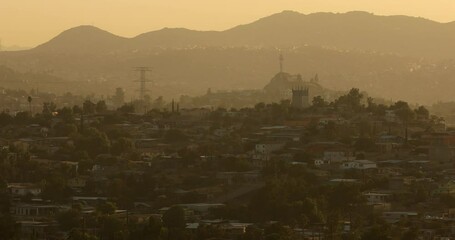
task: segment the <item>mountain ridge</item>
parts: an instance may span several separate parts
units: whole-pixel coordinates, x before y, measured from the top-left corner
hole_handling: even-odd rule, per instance
[[[116,87],[123,87],[133,96],[137,87],[133,80],[137,78],[137,73],[131,70],[138,66],[149,66],[154,68],[151,77],[155,85],[152,94],[176,97],[183,95],[197,95],[205,92],[207,88],[236,90],[262,88],[279,69],[278,57],[281,51],[285,55],[284,70],[294,74],[300,73],[305,78],[319,74],[321,85],[334,90],[356,87],[369,92],[373,95],[418,102],[446,101],[452,99],[455,88],[455,45],[455,23],[440,23],[420,18],[401,16],[388,17],[376,16],[366,12],[302,14],[288,11],[269,16],[248,24],[242,25],[223,31],[198,31],[182,28],[166,28],[141,34],[131,38],[122,37],[92,26],[83,26],[70,29],[32,50],[13,52],[0,52],[0,64],[22,73],[45,71],[68,82],[86,82],[90,88],[80,86],[69,88],[62,84],[64,91],[104,94],[112,93]]]
[[[56,52],[68,51],[71,48],[79,52],[87,53],[91,51],[97,52],[101,50],[111,50],[116,47],[118,47],[123,43],[127,42],[127,38],[121,37],[113,34],[107,31],[94,26],[88,25],[81,25],[64,31],[58,35],[47,42],[37,46],[30,50],[43,52],[47,51]]]
[[[373,51],[418,57],[441,58],[455,58],[455,22],[442,23],[423,18],[399,15],[389,16],[379,16],[367,12],[355,11],[344,13],[318,13],[304,14],[293,11],[284,11],[257,20],[247,24],[239,25],[223,31],[200,31],[183,28],[165,28],[140,34],[130,38],[122,37],[92,26],[80,26],[66,30],[49,41],[40,45],[32,50],[56,52],[74,52],[93,53],[111,52],[121,50],[149,50],[155,48],[182,48],[198,46],[205,47],[277,47],[282,48],[308,45],[328,47],[343,50],[354,50]]]

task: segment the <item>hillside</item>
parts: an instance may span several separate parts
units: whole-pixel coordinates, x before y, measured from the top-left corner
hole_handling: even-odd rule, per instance
[[[144,33],[130,39],[117,36],[92,26],[82,26],[67,30],[48,42],[37,47],[34,51],[42,51],[53,52],[57,51],[74,52],[112,52],[122,50],[130,51],[147,50],[161,48],[221,47],[278,47],[285,48],[309,45],[345,50],[353,50],[373,52],[392,53],[406,56],[436,58],[455,58],[455,23],[440,23],[420,18],[401,16],[379,16],[363,12],[350,12],[341,14],[327,13],[316,13],[307,15],[290,11],[285,11],[258,20],[252,23],[241,25],[225,31],[197,31],[179,28],[165,28],[161,30]]]
[[[91,26],[82,26],[67,30],[49,41],[31,50],[12,52],[0,52],[0,64],[22,73],[31,72],[47,72],[51,75],[72,82],[83,82],[94,85],[90,87],[74,87],[70,91],[83,92],[91,91],[109,95],[118,86],[124,87],[130,97],[135,96],[137,74],[132,69],[138,66],[149,66],[154,68],[151,78],[154,82],[151,96],[163,95],[167,97],[177,97],[183,94],[190,95],[202,94],[209,88],[220,90],[262,89],[278,71],[278,48],[285,54],[285,71],[294,74],[301,74],[305,81],[319,73],[321,86],[335,90],[345,90],[352,87],[358,87],[375,95],[388,99],[401,99],[413,102],[426,103],[451,100],[455,87],[455,62],[449,59],[455,58],[455,23],[439,23],[424,19],[404,16],[377,16],[362,12],[353,12],[342,14],[323,13],[307,14],[286,11],[224,31],[196,31],[185,29],[164,29],[141,34],[133,38],[124,38]]]
[[[120,48],[127,43],[127,39],[122,37],[117,36],[108,32],[92,26],[80,26],[65,31],[49,41],[29,51],[45,54],[53,54],[57,53],[70,54],[98,54],[104,52],[114,51]]]
[[[347,50],[373,51],[420,57],[445,58],[455,58],[455,23],[443,24],[420,18],[401,16],[378,16],[363,12],[351,12],[343,14],[325,13],[318,13],[306,15],[295,12],[286,11],[259,20],[253,23],[233,28],[224,33],[231,42],[237,40],[237,44],[290,47],[303,45],[305,44]]]

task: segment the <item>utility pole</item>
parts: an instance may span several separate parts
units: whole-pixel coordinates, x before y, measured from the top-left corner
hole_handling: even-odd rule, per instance
[[[31,116],[33,116],[32,111],[32,105],[31,107],[32,97],[30,96],[28,96],[27,100],[29,104],[29,111]]]
[[[82,134],[84,131],[84,114],[82,110],[80,117],[80,133]]]

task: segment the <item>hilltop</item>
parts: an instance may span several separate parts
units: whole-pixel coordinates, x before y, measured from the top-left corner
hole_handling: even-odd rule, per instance
[[[258,20],[248,24],[242,25],[223,31],[198,31],[180,28],[166,28],[141,34],[133,38],[123,38],[92,26],[81,26],[67,30],[48,42],[39,46],[34,50],[47,51],[94,51],[92,52],[127,50],[142,50],[158,48],[184,48],[197,46],[204,47],[216,46],[231,47],[279,47],[283,48],[308,45],[326,47],[344,50],[376,51],[386,53],[393,53],[406,56],[440,58],[455,58],[455,23],[441,23],[421,18],[402,16],[379,16],[363,12],[350,12],[341,14],[325,13],[303,14],[291,11],[285,11]]]

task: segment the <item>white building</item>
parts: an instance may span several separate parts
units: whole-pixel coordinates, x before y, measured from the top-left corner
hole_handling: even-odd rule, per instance
[[[366,199],[368,204],[370,205],[386,203],[390,201],[391,195],[392,194],[385,193],[371,192],[368,192],[363,194],[363,197],[364,195]]]
[[[340,150],[328,150],[323,152],[323,160],[330,163],[334,163],[347,161],[354,160],[354,158],[349,156],[349,155],[346,151]]]
[[[383,215],[384,220],[389,223],[396,223],[402,220],[407,220],[414,219],[418,218],[418,213],[416,212],[384,212]]]
[[[255,149],[256,153],[263,154],[269,154],[275,151],[276,151],[280,150],[284,148],[284,144],[282,143],[259,143],[261,144],[256,144]]]
[[[36,196],[40,194],[41,194],[42,190],[41,187],[31,183],[12,183],[7,186],[10,192],[13,196],[25,196],[29,195]]]
[[[345,170],[350,169],[366,170],[367,169],[375,169],[377,168],[377,164],[375,162],[367,160],[352,160],[354,161],[349,161],[341,164],[340,168]]]

